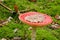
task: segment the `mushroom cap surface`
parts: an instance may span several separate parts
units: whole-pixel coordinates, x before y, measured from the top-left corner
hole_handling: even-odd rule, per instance
[[[52,23],[52,18],[49,16],[45,14],[37,12],[27,12],[23,14],[20,14],[19,16],[19,20],[23,21],[22,22],[27,24],[33,27],[39,27],[40,25],[40,27],[48,25]],[[30,22],[26,20],[25,19],[26,16],[37,15],[35,14],[40,14],[44,16],[45,18],[43,22],[36,23],[32,22]]]

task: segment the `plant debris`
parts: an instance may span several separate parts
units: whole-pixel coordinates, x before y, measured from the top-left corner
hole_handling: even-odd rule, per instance
[[[14,33],[15,33],[19,30],[18,29],[19,28],[14,29]]]
[[[6,38],[2,38],[1,40],[8,40]]]
[[[32,30],[32,27],[29,27],[28,30]]]
[[[21,40],[21,37],[15,37],[11,40]]]
[[[51,24],[50,28],[55,29],[56,29],[60,28],[60,25],[57,23],[52,23],[52,26]]]
[[[60,20],[60,15],[57,14],[55,17],[57,20]]]
[[[11,17],[7,18],[9,19],[4,20],[0,20],[0,26],[6,25],[7,23],[11,21],[11,19],[14,19]]]

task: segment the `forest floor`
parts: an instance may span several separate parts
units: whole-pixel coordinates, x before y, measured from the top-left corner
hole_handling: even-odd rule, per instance
[[[4,4],[13,10],[14,10],[14,5],[16,4],[18,7],[20,11],[27,9],[35,9],[33,10],[29,10],[32,11],[36,11],[42,13],[47,14],[51,16],[53,20],[53,22],[58,22],[56,23],[60,24],[60,20],[57,20],[55,17],[55,15],[58,15],[56,14],[60,15],[60,0],[37,0],[37,2],[31,2],[27,0],[6,0],[2,2]],[[29,26],[23,23],[18,19],[18,15],[16,14],[17,15],[13,15],[7,10],[1,6],[0,7],[0,20],[6,20],[8,17],[13,16],[13,18],[10,22],[5,25],[1,27],[0,28],[0,39],[4,38],[9,39],[11,39],[15,37],[21,37],[22,40],[29,39],[27,40],[31,40],[31,35],[30,37],[31,31],[32,30],[28,30]],[[37,28],[36,34],[37,32],[36,36],[36,40],[60,40],[60,29],[55,29],[53,30],[48,27],[52,25],[49,25],[47,26],[42,29]],[[14,30],[17,29],[17,31],[15,34]],[[27,36],[27,37],[24,36],[28,35]]]

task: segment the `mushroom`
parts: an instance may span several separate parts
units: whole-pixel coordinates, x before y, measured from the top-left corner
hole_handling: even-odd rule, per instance
[[[36,37],[36,28],[38,27],[42,28],[40,27],[43,27],[52,23],[52,18],[49,16],[48,15],[36,12],[26,12],[28,13],[21,14],[20,13],[19,18],[22,22],[27,24],[31,26],[32,27],[31,40],[37,40],[35,39]]]

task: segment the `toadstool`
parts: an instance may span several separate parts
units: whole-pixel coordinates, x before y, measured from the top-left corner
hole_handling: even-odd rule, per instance
[[[23,14],[21,14],[19,15],[19,19],[24,23],[28,24],[28,25],[32,26],[32,31],[31,40],[37,40],[35,39],[36,37],[36,28],[39,27],[40,27],[40,28],[52,23],[52,18],[49,16],[45,14],[36,12],[27,12]]]

